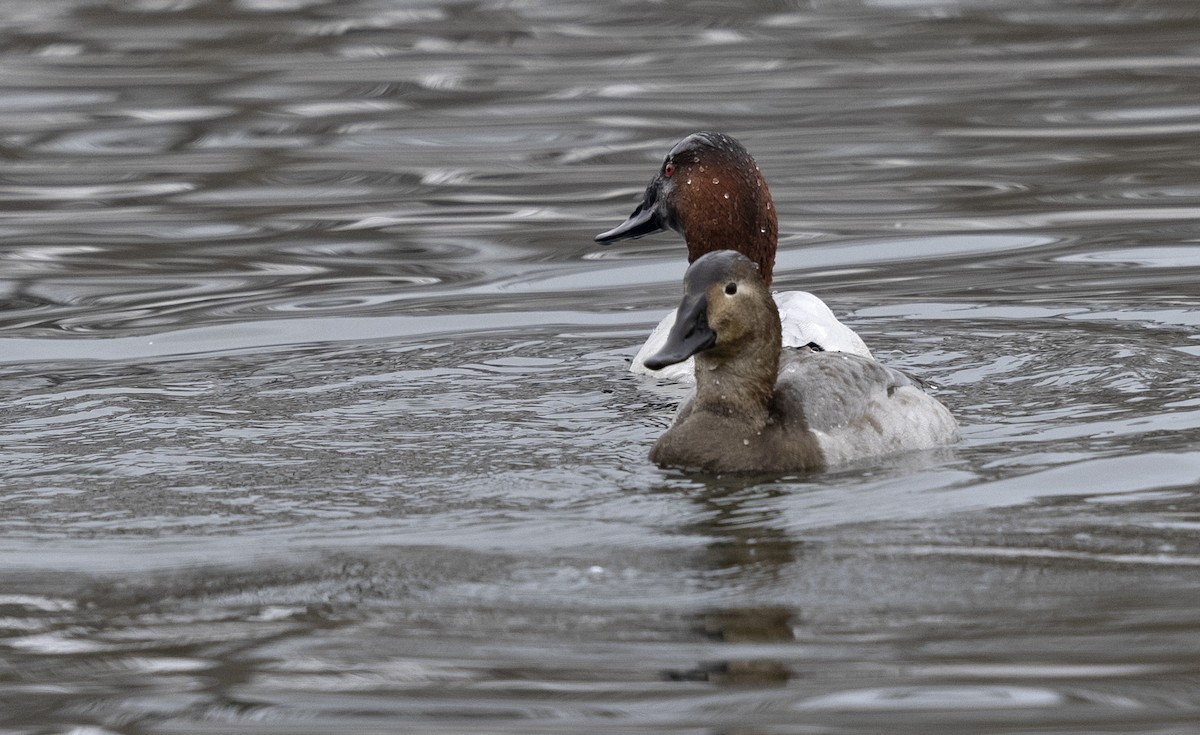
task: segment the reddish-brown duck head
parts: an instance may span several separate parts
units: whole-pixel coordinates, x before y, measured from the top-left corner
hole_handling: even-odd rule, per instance
[[[740,252],[758,265],[764,281],[770,285],[777,245],[778,229],[777,217],[768,187],[754,159],[738,141],[722,133],[698,132],[683,139],[672,148],[645,190],[642,201],[630,216],[617,227],[596,236],[596,241],[605,244],[643,236],[668,229],[678,232],[687,240],[689,264],[708,252],[730,249]]]

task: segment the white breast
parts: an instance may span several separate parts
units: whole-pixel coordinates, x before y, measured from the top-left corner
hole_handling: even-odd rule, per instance
[[[811,293],[800,291],[778,292],[773,295],[780,313],[783,346],[788,347],[799,347],[814,343],[827,351],[847,352],[872,359],[870,351],[858,335],[839,321],[825,303]],[[631,372],[655,376],[663,380],[694,383],[694,364],[692,359],[656,371],[647,369],[644,364],[645,359],[661,350],[675,321],[676,311],[671,311],[658,325],[635,356],[630,368]]]

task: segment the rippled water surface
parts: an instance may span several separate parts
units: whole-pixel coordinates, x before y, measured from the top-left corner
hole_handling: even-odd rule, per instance
[[[1200,411],[1195,364],[1200,352],[1200,14],[1191,0],[868,0],[737,3],[429,2],[282,0],[0,2],[0,733],[433,733],[1186,733],[1200,724]],[[601,249],[590,238],[625,218],[670,143],[699,128],[733,133],[757,156],[783,219],[776,285],[816,291],[889,363],[934,382],[964,430],[958,447],[808,477],[713,479],[659,470],[644,458],[684,393],[625,372],[636,346],[678,296],[685,251],[674,233]]]

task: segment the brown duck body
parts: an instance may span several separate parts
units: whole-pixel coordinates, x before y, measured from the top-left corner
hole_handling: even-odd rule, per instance
[[[648,368],[673,363],[695,354],[696,395],[680,411],[674,424],[655,444],[649,457],[659,465],[716,472],[772,472],[817,470],[866,458],[945,445],[958,440],[957,424],[947,409],[903,374],[857,355],[801,349],[781,352],[779,321],[773,300],[751,261],[729,250],[699,258],[685,277],[685,292],[667,348],[647,361]]]

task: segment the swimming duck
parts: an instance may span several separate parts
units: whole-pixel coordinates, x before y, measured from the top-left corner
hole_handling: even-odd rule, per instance
[[[757,264],[767,286],[771,284],[778,237],[777,217],[767,184],[753,158],[737,140],[718,132],[698,132],[679,141],[670,151],[646,189],[641,203],[622,224],[595,237],[596,242],[607,244],[671,229],[685,236],[689,264],[711,251],[735,248]],[[783,344],[790,347],[810,346],[819,350],[848,352],[870,358],[871,354],[860,336],[841,323],[819,298],[805,291],[778,292],[774,297],[781,316]],[[649,373],[644,360],[661,349],[676,319],[673,312],[663,319],[636,355],[630,368],[632,372]],[[660,377],[690,382],[693,374],[690,362],[658,372]]]
[[[867,358],[845,352],[815,351],[808,348],[782,351],[779,315],[759,266],[739,252],[724,250],[702,255],[686,271],[683,296],[674,325],[662,349],[645,360],[646,367],[654,371],[695,357],[696,394],[680,410],[672,427],[658,439],[649,456],[658,465],[718,472],[772,472],[817,470],[873,456],[930,448],[955,442],[958,438],[957,423],[946,408],[905,375]]]

